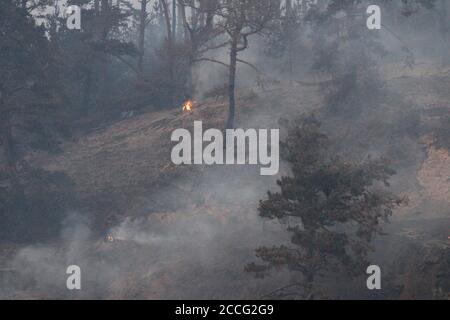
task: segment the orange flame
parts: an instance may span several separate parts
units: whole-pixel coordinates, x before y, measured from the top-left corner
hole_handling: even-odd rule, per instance
[[[190,112],[188,111],[192,111],[194,103],[192,100],[190,100],[186,101],[183,105],[183,111]]]

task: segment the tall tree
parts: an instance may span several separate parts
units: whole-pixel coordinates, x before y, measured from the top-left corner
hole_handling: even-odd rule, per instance
[[[226,127],[231,129],[234,125],[236,102],[235,93],[236,95],[236,83],[237,63],[243,61],[238,58],[239,53],[247,49],[249,45],[249,37],[253,35],[262,33],[274,19],[279,18],[281,6],[281,1],[277,0],[220,0],[217,14],[220,18],[218,23],[225,31],[228,37],[229,51],[229,87],[228,91],[229,101],[229,109]]]
[[[176,41],[177,33],[177,26],[178,28],[177,21],[177,0],[172,0],[172,38],[175,42]]]
[[[261,216],[267,219],[276,220],[283,225],[287,225],[287,230],[291,235],[291,245],[257,248],[257,255],[265,264],[249,264],[246,270],[263,276],[273,268],[285,267],[292,271],[301,273],[302,277],[285,287],[272,293],[276,296],[283,296],[296,287],[295,293],[304,298],[315,298],[314,284],[318,276],[323,275],[327,272],[337,273],[341,269],[352,275],[362,274],[369,264],[367,260],[373,236],[382,232],[381,222],[388,219],[403,200],[385,190],[382,185],[389,186],[388,180],[395,173],[384,160],[375,160],[369,159],[360,163],[353,163],[332,155],[329,151],[331,141],[320,131],[320,123],[313,117],[306,117],[290,127],[288,136],[282,147],[283,156],[291,166],[292,175],[283,177],[278,181],[280,192],[269,192],[266,200],[260,202],[259,211]]]
[[[1,174],[7,174],[14,190],[19,193],[19,187],[16,170],[20,155],[19,149],[14,133],[18,126],[23,126],[26,121],[25,115],[30,114],[35,115],[55,107],[52,95],[53,91],[51,86],[55,82],[50,78],[49,65],[52,57],[49,44],[42,29],[35,26],[34,20],[23,6],[17,7],[12,0],[6,0],[0,4],[2,18],[0,22],[0,145],[0,163],[6,166]]]
[[[218,0],[201,1],[191,0],[179,0],[179,4],[181,15],[179,19],[183,21],[184,28],[186,33],[185,41],[186,41],[188,55],[189,73],[186,87],[187,95],[192,95],[195,90],[193,80],[193,69],[195,64],[204,61],[213,61],[204,56],[207,52],[225,47],[228,42],[219,38],[223,34],[223,30],[215,25],[214,21],[219,4]],[[186,14],[186,8],[190,8],[190,17],[188,18]]]
[[[6,0],[0,2],[0,85],[0,238],[11,240],[27,240],[54,232],[53,227],[59,224],[63,209],[60,200],[69,205],[68,199],[56,193],[64,189],[58,181],[63,176],[56,173],[48,173],[43,170],[31,168],[26,161],[26,155],[31,151],[42,149],[49,151],[56,150],[61,137],[61,127],[67,124],[64,113],[65,109],[62,103],[62,95],[58,81],[57,57],[43,27],[37,27],[34,19],[23,5],[16,1]]]
[[[145,34],[147,23],[148,14],[147,13],[147,4],[148,4],[147,0],[141,0],[141,7],[139,17],[139,26],[138,47],[139,54],[138,61],[138,68],[139,76],[142,80],[143,74],[143,63],[145,52]]]
[[[173,29],[174,27],[171,22],[171,18],[168,0],[160,0],[161,7],[165,22],[166,26],[167,36],[167,45],[168,61],[167,66],[169,74],[169,81],[172,86],[174,82],[174,75],[175,54],[174,49],[175,51],[175,40],[173,36],[174,34]],[[171,103],[175,102],[174,101],[174,93],[172,89],[170,95],[172,100]]]

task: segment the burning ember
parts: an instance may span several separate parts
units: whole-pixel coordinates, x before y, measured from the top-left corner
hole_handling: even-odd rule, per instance
[[[106,237],[106,241],[109,242],[114,242],[115,240],[113,236],[109,235]]]
[[[192,111],[193,106],[194,102],[191,100],[186,101],[183,105],[183,111],[187,112]]]

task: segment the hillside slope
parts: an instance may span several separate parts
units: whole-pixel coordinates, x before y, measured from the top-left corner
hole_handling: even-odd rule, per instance
[[[276,187],[274,177],[261,178],[254,167],[233,167],[173,166],[170,160],[170,133],[177,128],[191,129],[195,120],[202,120],[205,127],[223,128],[226,114],[226,101],[206,100],[196,103],[192,112],[184,113],[180,108],[169,111],[147,114],[125,120],[64,145],[62,153],[55,156],[43,153],[31,155],[29,159],[34,166],[65,173],[75,181],[75,189],[89,215],[93,217],[103,236],[112,234],[113,243],[98,242],[93,246],[83,242],[87,249],[80,254],[87,265],[97,269],[99,262],[117,264],[115,280],[106,285],[107,297],[186,298],[258,298],[283,283],[289,283],[289,275],[282,273],[264,282],[258,281],[243,273],[243,266],[252,259],[253,249],[262,244],[271,244],[288,240],[281,228],[258,218],[256,208],[268,189]],[[437,149],[430,144],[435,115],[450,111],[450,73],[424,64],[413,70],[391,68],[384,75],[390,95],[379,111],[375,110],[362,120],[330,118],[323,117],[324,127],[331,138],[341,143],[352,156],[364,157],[368,154],[392,155],[399,173],[393,180],[394,189],[410,198],[409,206],[400,210],[388,230],[390,235],[377,243],[380,262],[394,279],[390,279],[388,297],[415,298],[446,297],[445,266],[449,258],[446,230],[450,230],[450,158],[447,150]],[[306,111],[319,111],[321,99],[316,86],[298,85],[292,88],[279,88],[264,92],[239,94],[237,126],[245,128],[278,128],[280,117],[292,118]],[[67,259],[66,253],[54,253],[63,260]],[[427,281],[421,281],[425,272]]]

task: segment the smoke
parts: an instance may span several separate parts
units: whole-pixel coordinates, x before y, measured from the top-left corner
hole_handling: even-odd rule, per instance
[[[225,166],[198,169],[148,197],[148,201],[134,214],[121,221],[100,238],[88,214],[70,213],[64,222],[59,238],[49,243],[29,245],[19,249],[7,263],[9,274],[0,274],[5,285],[0,288],[0,298],[53,298],[76,299],[94,298],[105,299],[134,298],[155,299],[220,299],[258,298],[290,281],[292,275],[281,271],[264,280],[259,280],[244,272],[245,264],[254,261],[254,249],[265,245],[270,246],[290,242],[285,229],[275,222],[266,221],[259,217],[257,210],[259,200],[264,198],[267,190],[276,190],[276,178],[260,176],[258,168]],[[417,137],[421,132],[411,133],[420,111],[404,112],[412,105],[410,96],[405,101],[394,96],[387,96],[382,99],[380,110],[364,113],[364,121],[355,121],[354,116],[343,117],[322,116],[326,133],[335,140],[338,151],[354,158],[364,158],[368,156],[392,156],[400,173],[394,180],[394,189],[417,197],[417,205],[406,211],[406,217],[419,207],[429,214],[435,209],[443,216],[446,212],[445,205],[429,200],[424,206],[420,183],[415,178],[423,160],[427,155]],[[321,112],[316,106],[321,105],[324,97],[318,88],[294,84],[289,88],[278,89],[274,92],[258,92],[257,107],[240,116],[238,126],[256,128],[279,128],[279,118],[293,118],[307,111]],[[407,26],[422,33],[405,33],[405,27],[392,26],[394,34],[402,34],[403,45],[392,33],[381,35],[380,40],[391,53],[380,67],[390,69],[392,62],[404,57],[404,45],[408,44],[421,59],[437,58],[434,51],[420,49],[430,46],[430,33],[422,25],[432,28],[429,21],[419,14]],[[264,42],[258,38],[252,38],[248,49],[241,58],[259,66],[265,76],[282,80],[279,88],[290,81],[291,74],[278,69],[280,61],[266,57],[262,51]],[[221,65],[201,64],[196,71],[199,96],[216,86],[226,82],[226,69]],[[67,268],[71,265],[79,265],[82,271],[82,291],[70,291],[66,288]],[[254,87],[257,73],[246,65],[239,65],[239,88]],[[307,59],[299,61],[301,70],[307,70],[312,63],[311,53],[294,52]],[[227,48],[214,54],[212,58],[227,62]],[[160,211],[155,213],[153,199],[162,199],[166,207],[159,205]],[[308,76],[307,72],[293,75],[298,80]],[[390,90],[403,94],[395,82]],[[389,245],[388,241],[378,245],[379,252]],[[405,120],[411,119],[410,126],[401,127]],[[400,229],[395,226],[389,231],[395,233]],[[395,252],[384,259],[395,257]],[[385,111],[393,106],[390,113]]]
[[[235,298],[259,298],[269,291],[276,289],[280,282],[288,282],[287,275],[281,274],[263,282],[244,272],[245,265],[253,260],[254,249],[260,245],[270,245],[288,240],[278,225],[263,221],[257,214],[258,201],[263,198],[271,179],[260,177],[258,168],[242,168],[225,167],[221,168],[206,168],[195,179],[195,188],[190,180],[173,182],[182,185],[192,197],[192,201],[177,200],[178,186],[160,191],[165,195],[171,194],[171,200],[186,206],[174,212],[141,214],[137,217],[129,217],[111,229],[103,239],[99,239],[88,217],[77,213],[70,214],[66,219],[59,239],[50,244],[32,245],[20,249],[9,264],[15,272],[8,287],[1,289],[1,298],[61,298],[68,299],[143,298],[147,299],[162,298],[180,299]],[[66,268],[71,265],[80,265],[82,277],[82,291],[69,291],[66,287]]]

